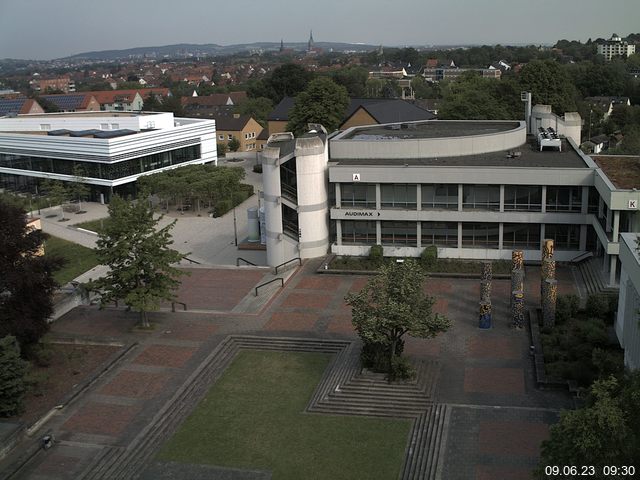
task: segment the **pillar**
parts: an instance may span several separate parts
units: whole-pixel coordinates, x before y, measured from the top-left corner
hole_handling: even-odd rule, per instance
[[[542,307],[543,315],[543,326],[549,328],[555,325],[556,304],[557,296],[557,280],[553,279],[547,279],[544,284],[543,289]]]
[[[512,270],[522,270],[524,266],[524,255],[522,250],[513,250],[512,253]]]
[[[479,313],[479,328],[483,329],[487,329],[491,328],[491,320],[492,322],[491,313],[491,302],[480,302]]]
[[[512,327],[518,329],[524,328],[524,291],[512,291]]]

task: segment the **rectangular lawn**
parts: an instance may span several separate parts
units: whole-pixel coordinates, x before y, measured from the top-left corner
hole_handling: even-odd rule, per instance
[[[406,419],[389,419],[349,416],[335,416],[305,413],[304,409],[330,360],[329,354],[278,352],[252,350],[240,352],[222,377],[211,389],[178,431],[162,448],[158,460],[272,471],[274,480],[325,479],[348,479],[385,480],[397,478],[402,467],[411,421]]]

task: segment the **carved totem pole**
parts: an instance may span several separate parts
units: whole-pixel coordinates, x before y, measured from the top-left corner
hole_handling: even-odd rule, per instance
[[[553,259],[554,249],[554,243],[553,239],[545,239],[544,242],[542,252],[541,277],[541,299],[543,319],[543,323],[545,327],[552,327],[555,323],[556,304],[557,294],[556,267],[555,260]]]
[[[524,254],[522,250],[513,250],[512,253],[511,291],[511,295],[512,323],[513,328],[521,329],[524,325]]]
[[[491,328],[492,321],[491,298],[492,264],[491,262],[482,262],[481,281],[481,285],[480,292],[481,294],[479,310],[479,328],[486,329]]]

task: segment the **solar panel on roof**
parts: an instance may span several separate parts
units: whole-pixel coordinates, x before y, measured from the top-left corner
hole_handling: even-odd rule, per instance
[[[59,109],[64,110],[75,110],[81,107],[85,95],[45,95],[41,97],[55,104]]]
[[[26,99],[2,99],[0,102],[0,115],[7,115],[13,113],[19,113]]]
[[[128,129],[118,129],[120,130],[106,131],[101,131],[95,134],[95,138],[101,138],[105,139],[110,138],[114,138],[133,134],[138,132]]]

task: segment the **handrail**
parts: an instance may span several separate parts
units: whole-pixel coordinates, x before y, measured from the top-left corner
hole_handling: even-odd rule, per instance
[[[299,265],[302,265],[301,259],[300,257],[296,257],[294,258],[289,260],[275,267],[275,272],[276,276],[278,273],[278,269],[292,262],[297,260],[299,263]]]
[[[259,285],[255,287],[255,296],[258,296],[258,289],[269,284],[279,280],[281,283],[281,289],[284,285],[284,281],[283,278],[279,277],[277,278],[275,278],[269,281]]]
[[[183,306],[184,311],[188,310],[187,309],[187,304],[183,302],[173,301],[171,302],[172,308],[172,312],[175,312],[175,304],[179,304]]]
[[[237,257],[236,262],[236,266],[239,266],[239,263],[241,260],[248,264],[253,266],[257,266],[257,265],[241,257]]]
[[[188,256],[185,256],[182,258],[192,263],[200,265],[201,263],[197,261],[187,257]]]
[[[585,260],[589,258],[593,257],[593,253],[590,251],[586,251],[572,258],[569,262],[573,264],[578,263],[580,263]]]

